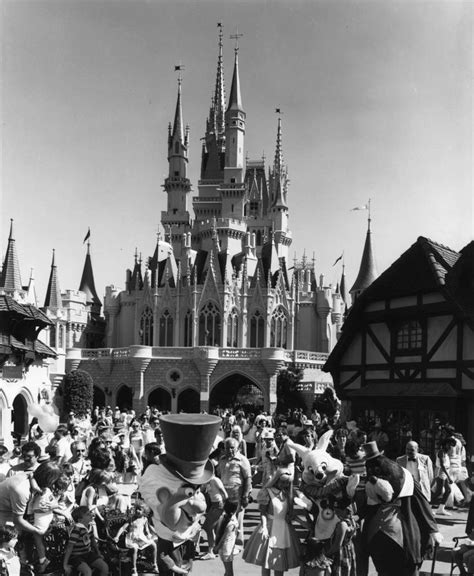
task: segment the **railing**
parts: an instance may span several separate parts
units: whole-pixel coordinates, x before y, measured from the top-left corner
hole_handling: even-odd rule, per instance
[[[86,360],[93,360],[106,358],[119,359],[128,358],[133,355],[133,348],[124,348],[79,349],[75,352],[80,354],[80,358]],[[286,362],[298,364],[298,363],[307,364],[324,364],[330,354],[318,352],[299,350],[284,350],[283,355]],[[195,348],[189,347],[149,347],[149,357],[154,359],[165,358],[180,358],[187,359],[195,357]],[[223,360],[232,359],[244,360],[247,359],[260,359],[262,355],[260,348],[218,348],[218,357]],[[145,352],[145,357],[148,356]]]

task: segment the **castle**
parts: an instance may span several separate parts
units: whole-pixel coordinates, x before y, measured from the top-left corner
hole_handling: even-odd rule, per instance
[[[278,119],[273,165],[267,167],[264,159],[248,161],[245,151],[246,115],[240,87],[239,52],[236,46],[232,81],[227,103],[224,80],[222,28],[219,29],[216,83],[204,133],[198,194],[193,197],[188,172],[189,127],[183,121],[182,80],[179,76],[174,121],[169,124],[167,149],[169,172],[163,186],[167,196],[167,210],[160,216],[165,235],[158,236],[153,254],[144,261],[136,253],[134,264],[126,273],[125,291],[108,285],[103,307],[95,287],[89,244],[79,291],[60,292],[54,256],[45,304],[42,309],[52,324],[44,328],[49,345],[58,353],[52,372],[57,375],[76,368],[87,371],[93,378],[97,403],[133,407],[137,412],[152,404],[175,411],[209,410],[218,405],[253,403],[271,411],[276,406],[276,382],[279,371],[288,366],[302,370],[301,390],[311,398],[332,382],[321,369],[338,338],[348,304],[343,270],[338,286],[325,285],[323,274],[317,278],[313,260],[288,261],[292,235],[289,224],[289,207],[293,193],[289,186],[288,170],[283,157],[283,133],[281,115]],[[374,267],[369,227],[359,276],[351,292],[354,299],[374,277]]]

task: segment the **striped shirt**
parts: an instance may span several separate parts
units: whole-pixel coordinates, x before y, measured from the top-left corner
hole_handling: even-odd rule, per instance
[[[71,558],[85,555],[91,552],[91,536],[88,529],[84,525],[80,523],[76,523],[74,527],[71,532],[69,539],[69,543],[73,545],[73,548],[71,554]]]

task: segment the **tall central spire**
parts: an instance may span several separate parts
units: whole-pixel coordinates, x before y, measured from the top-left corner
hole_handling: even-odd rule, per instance
[[[182,145],[184,142],[184,133],[182,115],[181,91],[181,87],[182,81],[180,75],[178,78],[178,93],[175,114],[172,133],[172,139],[179,141]]]
[[[278,118],[277,136],[275,154],[274,164],[274,168],[275,172],[279,174],[282,172],[283,164],[282,141],[282,128],[281,117]]]
[[[217,134],[222,135],[225,130],[225,92],[223,68],[223,31],[221,23],[218,24],[219,30],[219,46],[217,68],[215,91],[213,106],[214,110],[215,126]]]

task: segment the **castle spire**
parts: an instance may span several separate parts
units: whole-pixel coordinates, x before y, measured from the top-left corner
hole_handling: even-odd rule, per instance
[[[223,28],[221,23],[218,23],[219,33],[217,72],[213,105],[214,111],[213,109],[216,132],[220,135],[223,135],[225,131],[225,90],[223,68]]]
[[[235,48],[234,68],[231,89],[229,97],[229,101],[227,111],[233,110],[237,111],[244,112],[242,104],[240,85],[239,69],[238,62],[238,56],[239,48],[237,44]],[[241,34],[236,34],[231,36],[231,38],[235,38],[237,43],[238,38],[242,36]]]
[[[181,88],[182,81],[181,72],[179,72],[178,81],[178,91],[176,107],[174,120],[172,133],[171,137],[174,142],[178,142],[184,145],[184,130],[182,116]],[[175,69],[181,71],[183,67],[180,65],[175,67]]]
[[[275,172],[281,173],[283,166],[282,142],[282,129],[281,116],[279,116],[278,121],[277,132],[276,147],[275,151],[274,168]]]
[[[44,306],[44,308],[57,309],[62,307],[62,301],[60,288],[58,276],[57,271],[57,267],[55,263],[55,250],[53,250],[50,275],[47,290]]]
[[[276,144],[274,163],[272,179],[274,183],[273,199],[274,197],[273,205],[275,208],[282,209],[287,209],[286,195],[287,177],[286,171],[283,162],[282,139],[282,129],[281,112],[279,108],[275,109],[279,115],[278,120]]]
[[[358,275],[355,282],[350,291],[352,299],[353,304],[357,298],[378,276],[372,244],[371,233],[371,216],[369,208],[368,217],[368,225],[365,243]]]
[[[90,242],[87,243],[87,251],[79,289],[86,294],[86,300],[87,304],[92,304],[92,309],[94,313],[100,313],[101,302],[96,291],[93,271],[90,253]]]
[[[1,281],[0,286],[3,290],[11,292],[23,290],[21,280],[19,264],[15,241],[13,231],[13,218],[10,221],[10,230],[7,249],[3,263]]]

